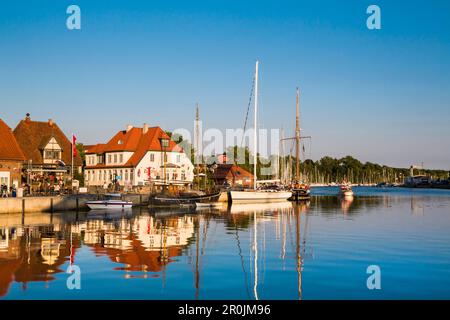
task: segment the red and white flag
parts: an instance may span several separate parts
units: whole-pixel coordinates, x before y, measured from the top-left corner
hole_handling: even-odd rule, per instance
[[[73,133],[72,138],[72,147],[73,157],[76,157],[77,155],[76,143],[76,139],[77,139],[75,135]]]

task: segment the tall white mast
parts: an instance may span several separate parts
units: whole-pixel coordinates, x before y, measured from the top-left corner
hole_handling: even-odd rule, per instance
[[[258,150],[257,139],[257,117],[258,95],[258,70],[259,62],[257,59],[255,69],[255,81],[254,102],[254,188],[256,191],[257,185],[257,154]]]

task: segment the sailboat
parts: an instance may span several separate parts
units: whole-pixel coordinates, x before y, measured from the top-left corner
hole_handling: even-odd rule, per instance
[[[301,177],[300,168],[300,142],[301,138],[311,138],[309,137],[301,137],[300,134],[301,129],[300,128],[300,119],[299,96],[299,90],[297,87],[296,94],[296,120],[295,137],[283,139],[284,140],[295,140],[296,160],[296,173],[295,180],[291,182],[289,188],[292,192],[292,196],[288,199],[292,201],[296,201],[309,200],[310,198],[310,186],[302,181]]]
[[[293,186],[292,191],[292,197],[290,200],[298,201],[301,200],[308,200],[310,197],[310,189],[309,185],[300,180],[300,138],[301,140],[300,133],[300,123],[299,100],[299,90],[297,87],[296,96],[296,131],[295,135],[296,147],[296,180]]]
[[[285,201],[292,196],[292,192],[282,190],[272,189],[257,189],[257,148],[258,144],[257,135],[257,121],[258,99],[258,73],[259,61],[256,61],[255,72],[255,79],[254,102],[254,148],[253,152],[254,160],[254,170],[253,189],[241,191],[235,191],[231,190],[229,195],[230,195],[231,202],[264,202]]]
[[[352,188],[351,189],[351,184],[346,181],[346,179],[344,179],[344,180],[340,186],[339,187],[339,191],[338,195],[342,197],[348,198],[352,198],[354,194]]]

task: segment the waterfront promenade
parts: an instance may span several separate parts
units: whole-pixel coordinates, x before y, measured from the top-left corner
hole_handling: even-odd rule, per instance
[[[11,197],[7,198],[0,198],[0,214],[18,213],[41,212],[70,211],[87,210],[86,202],[90,200],[97,200],[100,195],[94,194],[80,194],[76,195],[48,196],[15,198]],[[147,205],[148,203],[148,197],[143,194],[123,194],[122,196],[123,200],[132,201],[134,206]]]

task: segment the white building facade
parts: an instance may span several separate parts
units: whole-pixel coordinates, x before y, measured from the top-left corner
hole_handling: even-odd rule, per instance
[[[148,127],[145,123],[143,128],[136,128],[129,126],[124,131],[120,131],[106,144],[100,144],[86,148],[85,186],[103,186],[117,181],[120,185],[126,187],[150,185],[178,185],[187,186],[191,184],[194,178],[194,167],[191,161],[182,148],[177,145],[160,127]],[[166,140],[167,145],[161,140]]]

